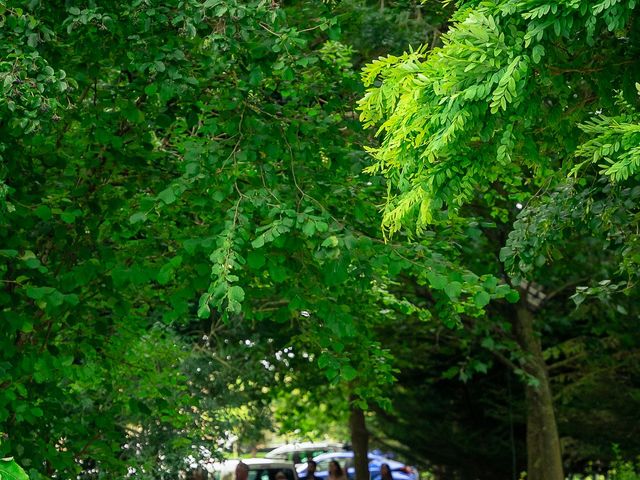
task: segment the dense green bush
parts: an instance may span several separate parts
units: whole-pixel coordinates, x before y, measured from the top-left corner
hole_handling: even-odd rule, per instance
[[[572,480],[640,480],[640,456],[635,461],[627,460],[622,457],[619,447],[616,444],[613,449],[615,455],[615,459],[611,464],[609,468],[605,474],[599,473],[586,473],[583,475],[573,475],[569,478]],[[590,470],[594,469],[590,464]]]

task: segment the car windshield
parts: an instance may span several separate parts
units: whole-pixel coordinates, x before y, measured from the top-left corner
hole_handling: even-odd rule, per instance
[[[319,461],[317,462],[316,471],[324,471],[328,470],[328,466],[331,460],[332,459],[327,459],[325,460]]]
[[[330,461],[335,461],[340,464],[343,469],[348,469],[353,467],[353,459],[348,457],[334,457],[332,458],[328,458],[317,462],[316,471],[321,472],[328,471]]]
[[[328,447],[321,446],[316,447],[310,447],[294,448],[290,450],[284,450],[275,452],[271,452],[266,455],[267,458],[275,458],[293,462],[294,464],[304,463],[322,454],[336,451],[336,447],[326,446]]]

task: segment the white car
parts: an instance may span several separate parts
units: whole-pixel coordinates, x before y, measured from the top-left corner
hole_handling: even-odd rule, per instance
[[[265,454],[265,458],[285,460],[292,462],[298,467],[317,456],[324,453],[340,452],[345,450],[344,446],[340,443],[322,442],[302,442],[298,443],[289,444],[278,447]]]
[[[277,474],[281,472],[285,474],[287,480],[298,480],[297,472],[292,462],[263,458],[251,458],[239,460],[229,460],[211,465],[207,469],[214,480],[235,480],[235,469],[240,461],[248,465],[249,469],[248,480],[275,480]]]

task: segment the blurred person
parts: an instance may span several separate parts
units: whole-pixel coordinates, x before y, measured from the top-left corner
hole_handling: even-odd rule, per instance
[[[235,480],[248,480],[249,466],[243,462],[239,462],[235,470]]]
[[[303,480],[321,480],[315,475],[317,468],[317,463],[313,460],[309,459],[308,461],[307,459],[307,471],[306,476],[301,479]]]
[[[328,466],[328,470],[329,474],[328,475],[327,480],[348,480],[345,473],[340,465],[336,460],[331,460]]]
[[[394,480],[393,477],[392,472],[388,464],[383,462],[380,466],[380,480]]]

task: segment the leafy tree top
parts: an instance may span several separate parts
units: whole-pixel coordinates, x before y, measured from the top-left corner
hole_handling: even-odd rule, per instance
[[[559,2],[535,1],[506,1],[460,2],[450,29],[442,38],[442,46],[427,53],[422,47],[399,56],[379,58],[364,69],[363,80],[368,89],[360,104],[361,118],[367,126],[377,126],[382,144],[371,150],[376,161],[367,171],[384,173],[390,179],[390,189],[382,223],[389,233],[397,232],[404,224],[414,224],[420,229],[458,211],[475,198],[478,192],[486,192],[499,184],[506,193],[536,189],[543,185],[564,180],[553,173],[560,171],[568,172],[578,156],[587,158],[587,162],[607,163],[604,173],[613,181],[624,180],[638,172],[637,127],[628,117],[618,118],[619,110],[607,94],[613,86],[629,99],[635,99],[633,76],[637,74],[635,33],[631,21],[636,1],[591,1],[570,0]],[[598,116],[605,109],[609,116]]]

